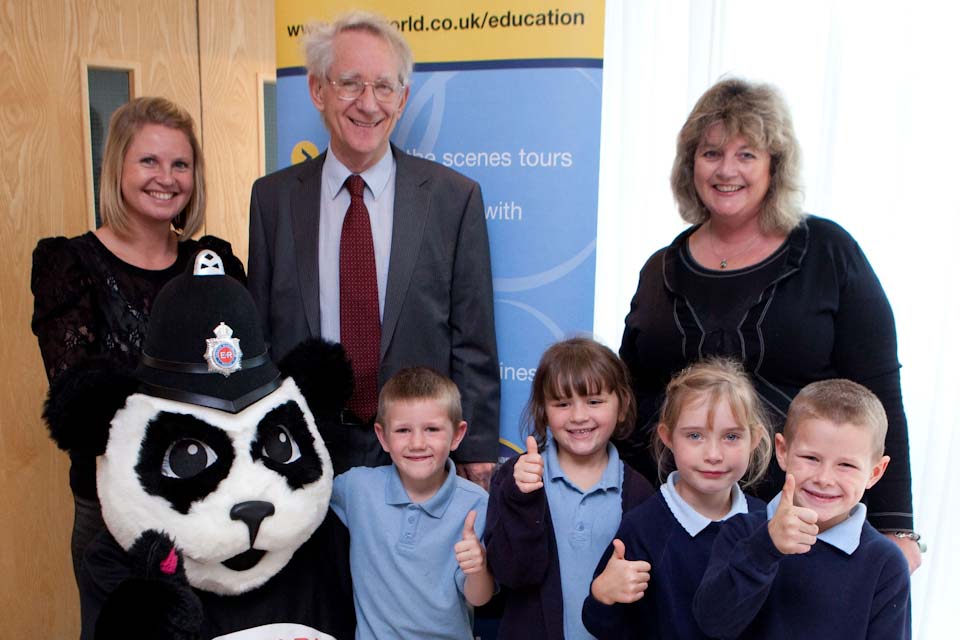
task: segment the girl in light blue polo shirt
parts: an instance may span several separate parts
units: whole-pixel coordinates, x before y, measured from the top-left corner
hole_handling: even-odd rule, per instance
[[[581,621],[581,605],[588,591],[596,564],[610,543],[624,511],[636,505],[652,494],[652,486],[641,476],[622,463],[610,439],[624,439],[631,433],[635,422],[635,403],[625,365],[610,349],[589,338],[580,337],[554,344],[543,355],[535,375],[526,414],[531,434],[526,439],[526,452],[507,462],[492,480],[485,536],[488,565],[502,590],[504,606],[499,638],[529,638],[532,631],[547,639],[590,638]]]

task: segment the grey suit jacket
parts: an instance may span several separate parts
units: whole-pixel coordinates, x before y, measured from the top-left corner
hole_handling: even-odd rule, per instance
[[[401,367],[428,366],[451,377],[460,389],[468,433],[454,457],[461,462],[497,460],[499,433],[499,371],[493,312],[492,276],[483,204],[479,184],[452,170],[391,148],[397,162],[393,230],[381,339],[380,386]],[[320,180],[325,155],[260,178],[254,183],[251,195],[248,282],[272,356],[276,361],[303,340],[320,336],[318,251]]]

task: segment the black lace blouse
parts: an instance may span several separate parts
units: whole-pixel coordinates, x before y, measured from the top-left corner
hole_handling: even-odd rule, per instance
[[[177,260],[172,266],[161,270],[142,269],[124,262],[108,250],[92,232],[74,238],[58,237],[41,239],[34,250],[31,288],[34,295],[33,331],[37,337],[47,376],[51,380],[74,364],[94,356],[107,356],[123,367],[133,369],[137,363],[154,299],[163,285],[189,267],[191,260],[201,248],[211,249],[221,255],[226,273],[246,284],[243,265],[233,254],[229,243],[213,236],[179,243]],[[77,493],[95,497],[91,461],[83,461],[82,466],[91,465],[84,473],[71,468],[71,484]],[[74,459],[74,468],[81,461]]]

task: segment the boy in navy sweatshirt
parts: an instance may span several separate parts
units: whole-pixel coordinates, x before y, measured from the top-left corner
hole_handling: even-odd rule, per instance
[[[882,454],[888,421],[879,400],[867,389],[849,380],[827,380],[808,385],[792,400],[783,433],[775,435],[776,459],[787,475],[782,492],[769,503],[766,514],[745,514],[731,518],[721,530],[693,604],[694,618],[707,635],[723,638],[875,638],[894,639],[910,637],[910,573],[902,551],[865,520],[866,508],[859,500],[882,477],[890,458]]]

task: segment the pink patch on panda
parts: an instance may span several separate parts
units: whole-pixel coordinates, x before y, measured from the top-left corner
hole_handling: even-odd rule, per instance
[[[166,559],[161,562],[160,567],[161,572],[167,575],[173,575],[176,571],[178,563],[178,559],[175,551],[172,547]]]

